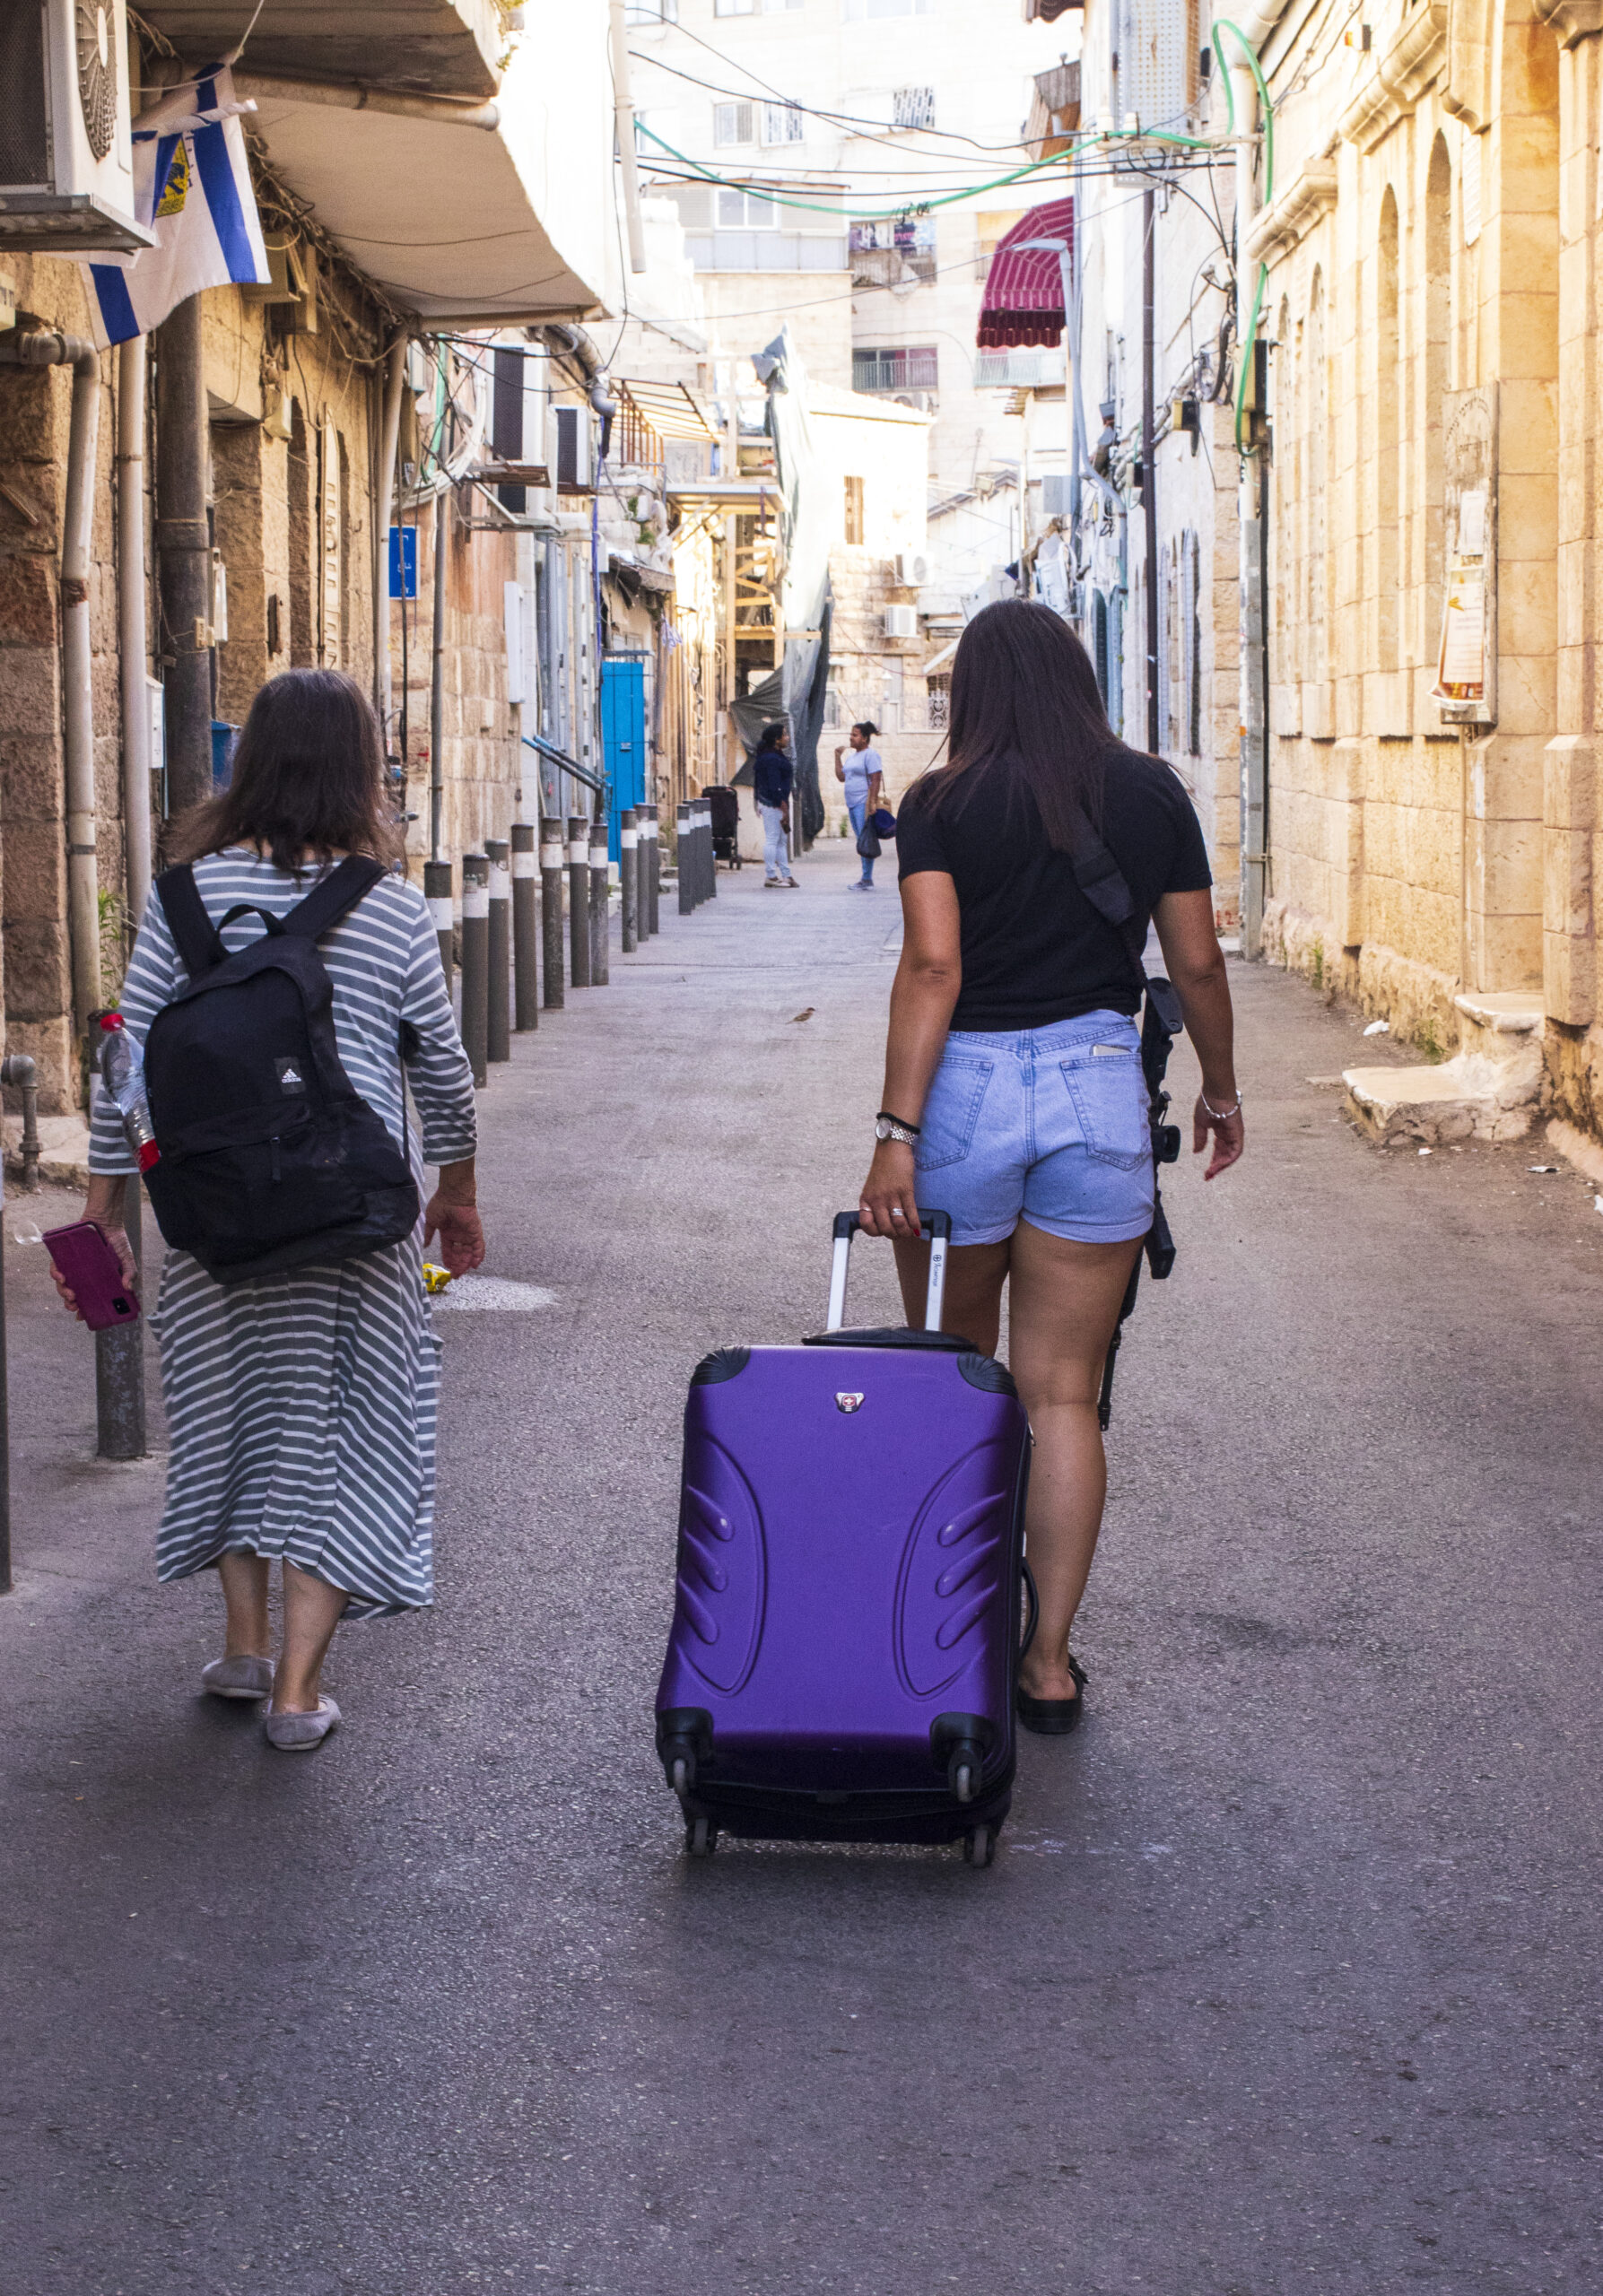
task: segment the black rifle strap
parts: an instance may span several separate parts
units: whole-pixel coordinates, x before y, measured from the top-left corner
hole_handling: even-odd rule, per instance
[[[190,864],[183,864],[166,870],[156,879],[156,887],[180,958],[192,982],[227,959],[228,952],[201,899]]]

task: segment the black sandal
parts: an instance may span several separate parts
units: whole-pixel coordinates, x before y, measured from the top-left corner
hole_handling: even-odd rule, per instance
[[[1079,1694],[1072,1700],[1042,1700],[1032,1697],[1019,1687],[1015,1694],[1017,1717],[1026,1728],[1039,1735],[1067,1735],[1077,1727],[1081,1719],[1087,1674],[1072,1654],[1067,1654],[1067,1664]]]

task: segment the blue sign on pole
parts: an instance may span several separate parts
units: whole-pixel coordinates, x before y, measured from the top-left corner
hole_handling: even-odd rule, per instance
[[[388,595],[393,599],[414,599],[417,596],[417,535],[415,526],[391,526],[389,529]]]

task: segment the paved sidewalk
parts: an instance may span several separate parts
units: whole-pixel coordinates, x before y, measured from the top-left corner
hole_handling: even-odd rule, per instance
[[[1108,1535],[1081,1632],[1092,1706],[1077,1740],[1024,1740],[1015,1814],[989,1874],[943,1854],[728,1846],[693,1868],[652,1759],[649,1709],[668,1613],[679,1419],[688,1369],[711,1344],[787,1340],[823,1320],[830,1213],[852,1200],[867,1159],[897,914],[893,890],[849,895],[850,855],[831,848],[771,898],[750,868],[642,951],[525,1039],[483,1098],[488,1270],[533,1305],[447,1313],[439,1605],[430,1616],[345,1630],[330,1668],[348,1726],[313,1760],[272,1756],[252,1716],[195,1694],[215,1635],[215,1588],[151,1584],[159,1468],[96,1465],[88,1339],[45,1309],[43,1253],[10,1245],[19,1593],[0,1605],[0,2205],[4,2296],[446,2296],[570,2287],[595,2296],[1253,2296],[1588,2292],[1603,2283],[1598,2198],[1602,1605],[1597,1455],[1603,1222],[1575,1175],[1532,1176],[1545,1150],[1376,1154],[1342,1124],[1331,1080],[1359,1048],[1358,1024],[1283,976],[1236,965],[1251,1144],[1243,1168],[1205,1191],[1189,1163],[1170,1191],[1180,1267],[1146,1296],[1119,1375]],[[853,1319],[895,1314],[887,1253],[860,1247]]]

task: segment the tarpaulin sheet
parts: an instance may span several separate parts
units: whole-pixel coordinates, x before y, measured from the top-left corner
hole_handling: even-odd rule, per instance
[[[1025,248],[1019,243],[1038,239],[1061,239],[1073,246],[1074,200],[1067,199],[1038,205],[1020,219],[998,243],[989,269],[977,335],[980,349],[1057,345],[1062,337],[1065,321],[1063,283],[1059,253]]]
[[[781,714],[790,722],[801,841],[810,845],[825,822],[816,761],[828,676],[829,554],[835,509],[812,434],[806,369],[787,327],[753,362],[768,390],[768,419],[778,472],[784,563],[779,605],[786,635],[781,676]]]

